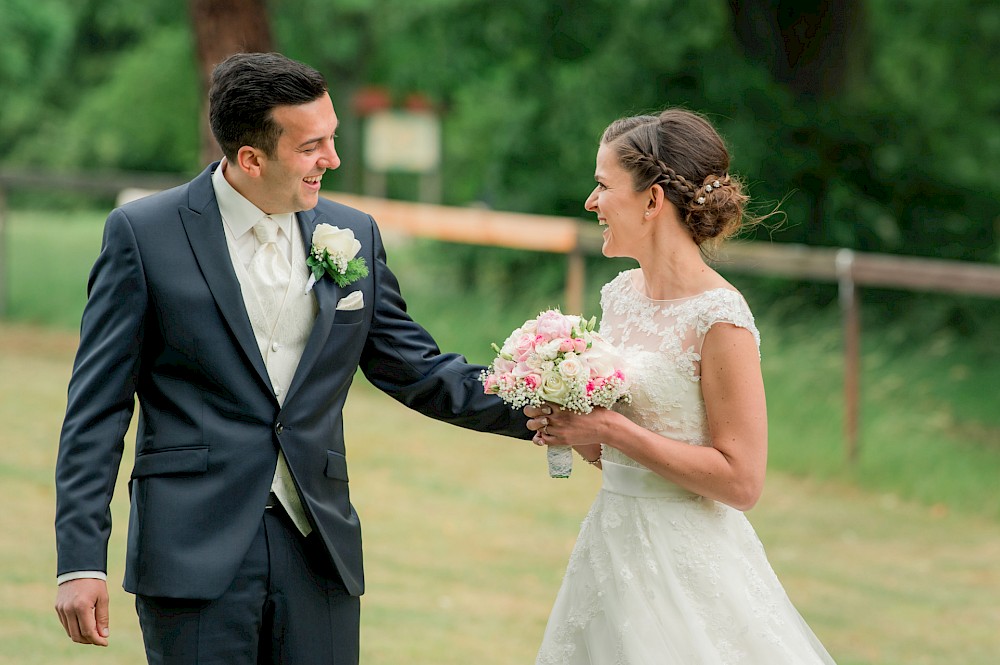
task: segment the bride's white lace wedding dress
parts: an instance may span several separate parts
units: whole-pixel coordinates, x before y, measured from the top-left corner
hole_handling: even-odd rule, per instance
[[[767,560],[762,545],[743,513],[716,501],[697,496],[655,474],[612,447],[603,446],[603,486],[584,521],[544,635],[536,665],[804,665],[834,662],[789,600]],[[633,403],[617,407],[633,421],[653,431],[693,445],[709,445],[699,366],[702,341],[713,324],[724,321],[750,330],[760,344],[752,314],[741,295],[729,289],[714,289],[689,298],[666,301],[649,300],[632,283],[641,275],[635,270],[624,272],[602,289],[601,335],[622,349],[632,381]]]

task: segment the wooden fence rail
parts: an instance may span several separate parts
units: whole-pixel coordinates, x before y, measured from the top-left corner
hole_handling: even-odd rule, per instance
[[[1000,266],[933,259],[863,253],[845,249],[812,247],[785,244],[732,242],[725,245],[714,263],[723,270],[838,283],[844,331],[844,433],[846,458],[853,463],[859,455],[858,434],[860,392],[860,288],[867,287],[940,292],[1000,298]],[[585,285],[585,257],[600,253],[601,231],[595,223],[574,218],[534,215],[388,200],[334,192],[327,197],[370,213],[385,231],[452,242],[566,254],[567,272],[563,307],[568,311],[582,311]],[[102,193],[126,192],[129,199],[184,182],[181,176],[156,174],[116,174],[93,176],[0,172],[0,318],[7,314],[5,189],[18,188],[74,189]]]
[[[953,261],[856,252],[848,249],[825,248],[786,244],[731,242],[724,246],[714,264],[723,270],[838,283],[844,340],[844,429],[845,457],[853,464],[859,455],[861,347],[860,287],[871,287],[964,294],[1000,298],[1000,266]],[[543,217],[371,199],[359,196],[333,195],[338,201],[372,213],[383,228],[447,241],[512,247],[567,254],[568,260],[564,305],[567,311],[581,311],[586,278],[584,256],[600,253],[601,233],[596,224],[572,218]]]

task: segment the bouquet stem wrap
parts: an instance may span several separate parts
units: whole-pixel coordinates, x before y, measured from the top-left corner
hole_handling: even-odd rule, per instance
[[[547,456],[549,476],[552,478],[567,478],[571,475],[573,458],[571,446],[553,445],[547,446]]]

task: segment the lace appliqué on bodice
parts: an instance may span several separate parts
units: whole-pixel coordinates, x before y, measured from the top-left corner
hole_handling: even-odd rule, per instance
[[[632,385],[632,402],[615,408],[642,427],[671,438],[697,445],[708,445],[709,436],[700,382],[702,346],[706,335],[715,323],[725,322],[747,329],[752,333],[759,349],[759,333],[748,305],[738,292],[724,288],[713,289],[691,297],[676,300],[658,301],[647,298],[636,289],[633,280],[634,270],[623,272],[601,289],[601,303],[603,314],[600,330],[602,336],[621,350]],[[635,466],[635,462],[618,451],[605,446],[604,456],[614,462]]]

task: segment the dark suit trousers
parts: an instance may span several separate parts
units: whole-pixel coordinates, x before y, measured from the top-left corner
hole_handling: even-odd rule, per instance
[[[136,605],[149,665],[358,665],[360,598],[349,595],[338,575],[330,576],[332,566],[316,532],[304,539],[279,505],[265,511],[259,531],[234,581],[222,597],[211,601],[158,598],[137,595]]]

